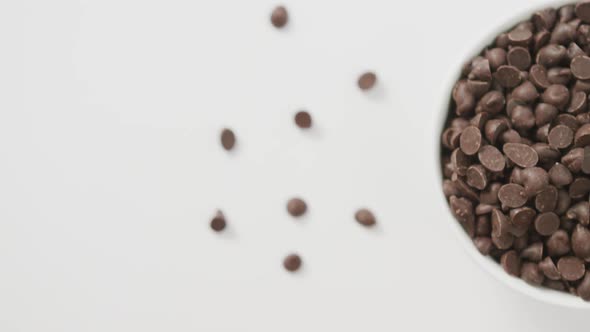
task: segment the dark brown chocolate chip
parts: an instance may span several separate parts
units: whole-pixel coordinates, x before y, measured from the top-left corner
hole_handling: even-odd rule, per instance
[[[494,119],[486,122],[484,131],[486,138],[491,144],[495,144],[498,139],[503,132],[509,129],[508,125],[503,121],[499,119]]]
[[[585,301],[590,301],[590,273],[586,272],[585,275],[584,279],[582,280],[578,286],[576,291],[579,296]]]
[[[531,19],[535,26],[536,30],[545,30],[550,31],[553,27],[555,23],[557,16],[557,11],[552,8],[548,8],[534,13]]]
[[[567,45],[573,41],[577,27],[575,27],[569,24],[563,23],[559,23],[554,29],[551,34],[550,43],[554,44]]]
[[[457,188],[453,182],[451,180],[445,179],[443,182],[443,192],[445,196],[446,197],[455,196],[459,195],[459,192]]]
[[[221,143],[224,149],[229,151],[230,150],[235,146],[236,140],[235,135],[232,130],[226,128],[222,130],[220,138],[221,138]]]
[[[539,127],[552,122],[559,113],[558,109],[554,106],[549,104],[542,103],[538,103],[535,109],[535,124]]]
[[[285,26],[287,24],[288,20],[288,13],[285,7],[281,6],[278,6],[272,11],[271,16],[271,24],[277,28],[281,28]]]
[[[525,29],[515,29],[508,33],[508,39],[511,45],[516,46],[523,46],[527,47],[531,41],[533,36],[531,30]]]
[[[590,191],[590,179],[582,177],[577,177],[579,178],[575,178],[569,188],[569,194],[572,199],[580,199],[585,198],[585,197]]]
[[[590,23],[590,2],[588,1],[582,1],[575,5],[575,12],[576,16],[586,23]]]
[[[305,129],[310,128],[312,124],[312,120],[311,116],[308,112],[304,111],[301,111],[297,112],[294,118],[295,124],[300,128]]]
[[[485,54],[485,58],[489,61],[489,63],[491,70],[495,71],[501,66],[506,64],[506,56],[507,54],[505,50],[501,48],[495,48],[487,50],[486,50]]]
[[[524,132],[530,129],[535,126],[535,117],[531,107],[528,105],[516,105],[509,113],[513,126],[519,131]]]
[[[582,171],[586,174],[590,174],[590,146],[585,146],[584,149],[584,155],[582,165]]]
[[[498,193],[502,185],[502,184],[495,182],[496,183],[491,183],[486,189],[480,192],[479,199],[481,203],[492,205],[495,205],[499,203],[498,197]]]
[[[585,124],[578,129],[575,134],[575,143],[576,147],[584,147],[588,145],[590,145],[590,124]]]
[[[215,232],[219,232],[223,231],[226,227],[226,220],[224,215],[221,211],[217,211],[214,217],[211,219],[210,224],[211,229],[215,231]]]
[[[504,96],[501,92],[497,91],[489,91],[483,96],[477,104],[475,111],[476,113],[480,113],[485,112],[493,115],[501,112],[504,108],[505,104],[505,100]]]
[[[535,166],[539,160],[538,154],[533,148],[529,146],[524,144],[514,143],[508,143],[503,145],[503,150],[507,157],[513,162],[517,165],[524,168],[531,167]]]
[[[509,219],[498,209],[493,209],[491,214],[492,236],[498,237],[509,233],[511,228],[511,224]]]
[[[590,124],[590,113],[581,113],[576,115],[576,120],[582,125],[586,124]]]
[[[525,188],[517,184],[506,184],[501,187],[498,193],[498,197],[502,204],[508,207],[513,208],[517,208],[522,206],[526,203],[527,199],[527,195],[525,191]]]
[[[522,263],[521,272],[521,278],[526,282],[535,286],[539,286],[543,283],[544,279],[544,275],[541,271],[537,264],[528,262]]]
[[[566,217],[572,220],[576,220],[582,225],[586,226],[590,224],[590,204],[586,201],[582,201],[575,204],[568,209],[566,213]]]
[[[520,254],[521,258],[523,258],[529,261],[535,262],[539,262],[542,260],[543,256],[543,243],[541,242],[537,242],[530,245],[523,250]]]
[[[565,59],[567,55],[567,51],[565,47],[561,45],[549,44],[538,51],[536,58],[536,63],[541,65],[547,68],[553,67],[558,65]]]
[[[467,168],[472,164],[470,157],[465,154],[461,149],[457,148],[458,149],[455,149],[451,155],[451,160],[450,160],[453,166],[456,173],[461,176],[465,176],[467,172]]]
[[[575,132],[579,129],[579,125],[577,121],[575,116],[568,114],[563,113],[558,115],[554,121],[554,126],[560,125],[564,125],[568,127],[573,131]]]
[[[467,184],[474,188],[479,190],[483,190],[487,186],[487,182],[488,182],[486,169],[481,165],[473,165],[468,168],[466,177],[467,179]]]
[[[574,114],[578,114],[581,112],[586,112],[587,108],[587,97],[586,93],[582,91],[578,91],[573,94],[572,97],[570,105],[567,111],[570,113]]]
[[[568,88],[562,85],[553,84],[546,89],[542,96],[542,101],[545,103],[550,104],[556,107],[561,110],[565,109],[569,102],[570,95]]]
[[[518,252],[520,252],[526,248],[528,244],[528,232],[527,234],[528,229],[524,228],[521,230],[519,229],[517,233],[519,233],[517,236],[515,232],[516,227],[515,229],[511,230],[511,232],[515,237],[515,239],[513,245],[513,249],[517,251]]]
[[[560,258],[557,264],[557,268],[560,274],[564,280],[571,281],[575,281],[580,279],[584,276],[585,270],[584,262],[580,259],[572,256],[567,256],[569,257],[564,257]]]
[[[504,250],[508,249],[513,246],[514,241],[514,237],[510,232],[506,234],[499,236],[495,236],[493,234],[491,238],[493,243],[498,249]]]
[[[538,264],[540,269],[546,277],[552,280],[560,280],[561,276],[551,257],[547,257],[544,259]]]
[[[482,136],[480,131],[477,127],[473,126],[468,126],[470,127],[465,128],[462,133],[460,139],[460,146],[462,151],[467,155],[475,155],[479,150],[482,144]],[[573,132],[572,137],[573,139]]]
[[[541,235],[548,236],[554,233],[559,229],[560,221],[559,216],[552,212],[545,213],[539,214],[536,218],[534,223],[536,231]]]
[[[539,162],[543,164],[546,164],[553,163],[556,161],[558,161],[561,156],[560,152],[558,150],[551,148],[548,144],[544,143],[536,143],[532,145],[532,147],[537,153],[539,157]]]
[[[375,73],[371,72],[365,72],[367,73],[363,73],[358,79],[357,83],[360,89],[363,90],[368,90],[372,88],[373,88],[377,81],[377,77]]]
[[[290,272],[294,272],[298,270],[299,270],[302,265],[302,261],[301,257],[297,254],[289,254],[283,261],[283,265],[286,270]]]
[[[569,68],[565,68],[555,67],[556,68],[552,68],[547,71],[547,78],[550,83],[550,84],[557,85],[568,85],[571,80],[572,76],[571,70]]]
[[[293,198],[288,201],[287,206],[287,210],[289,214],[295,217],[299,217],[303,215],[307,210],[307,206],[305,202],[302,199],[298,198]]]
[[[553,257],[557,257],[562,256],[566,254],[570,251],[570,239],[568,233],[564,230],[558,230],[549,237],[546,242],[546,246],[549,256]]]
[[[562,189],[558,191],[558,200],[555,212],[559,215],[562,215],[566,213],[569,208],[571,204],[571,197],[570,197],[568,192]]]
[[[575,228],[572,234],[571,239],[572,250],[577,257],[586,261],[590,260],[590,230],[583,226],[578,224]]]
[[[567,167],[560,163],[556,163],[549,171],[549,175],[551,183],[557,187],[563,187],[568,185],[573,182],[573,176],[571,172]]]
[[[534,85],[529,81],[525,81],[513,90],[511,95],[514,100],[524,103],[528,104],[533,102],[540,96]],[[548,89],[552,87],[550,86]],[[554,103],[549,103],[552,104]]]
[[[575,42],[573,42],[568,46],[567,53],[567,57],[570,62],[574,58],[578,56],[582,56],[586,54]]]
[[[355,220],[360,224],[367,227],[374,226],[376,223],[376,219],[373,213],[367,209],[362,209],[358,210],[355,214]],[[456,213],[463,213],[464,211],[463,209],[471,204],[471,202],[467,203],[469,204],[455,204],[457,209],[462,210],[458,212]]]
[[[458,176],[455,173],[451,178],[455,186],[461,194],[458,196],[466,198],[472,201],[473,202],[477,203],[479,199],[478,194],[468,185]]]
[[[549,186],[543,190],[536,195],[535,200],[535,206],[538,211],[542,213],[555,211],[557,205],[558,197],[558,191],[554,186]]]
[[[497,206],[485,204],[478,204],[475,208],[475,213],[478,217],[479,216],[485,215],[491,213],[493,209],[498,208]],[[476,229],[477,227],[477,219],[476,221]]]
[[[572,73],[577,79],[582,80],[586,80],[590,79],[590,57],[586,56],[578,56],[571,60],[570,68]]]
[[[510,212],[510,219],[513,225],[517,227],[528,227],[532,222],[536,216],[536,212],[532,209],[528,207],[523,207],[519,208],[513,209]]]
[[[520,70],[528,70],[531,65],[531,56],[527,48],[521,47],[513,47],[508,51],[507,58],[508,64],[517,68]]]
[[[509,274],[513,276],[519,276],[520,274],[521,262],[519,257],[516,251],[514,250],[510,250],[502,255],[501,260],[501,265],[505,271]]]
[[[476,247],[481,254],[485,256],[489,255],[493,247],[493,245],[492,240],[488,237],[476,237],[473,241]]]
[[[474,237],[475,221],[475,216],[472,202],[464,198],[458,198],[454,196],[451,196],[449,202],[451,209],[452,213],[459,222],[463,227],[470,237]]]
[[[530,80],[537,88],[544,89],[548,88],[551,84],[548,80],[547,73],[546,69],[543,66],[536,64],[530,68],[529,74],[529,78]]]
[[[489,170],[493,172],[500,172],[504,170],[505,166],[505,159],[501,152],[498,149],[491,145],[482,146],[479,150],[478,155],[481,164]]]
[[[478,236],[490,236],[491,232],[491,223],[490,216],[488,215],[481,215],[477,217],[476,221],[475,234]]]
[[[564,125],[559,125],[551,129],[548,136],[548,142],[551,147],[557,149],[564,149],[568,147],[572,144],[574,138],[574,134],[572,130],[568,127]]]
[[[537,194],[544,189],[549,185],[549,176],[547,172],[543,169],[539,167],[530,167],[522,170],[520,176],[526,192],[529,197],[531,197]]]
[[[507,88],[513,88],[519,85],[521,78],[520,71],[517,67],[504,65],[499,67],[494,76],[496,80],[502,87]]]
[[[575,173],[579,173],[582,167],[584,154],[584,148],[574,148],[568,152],[565,156],[563,156],[561,160],[562,164],[566,166],[571,172]],[[590,141],[590,136],[589,139]]]

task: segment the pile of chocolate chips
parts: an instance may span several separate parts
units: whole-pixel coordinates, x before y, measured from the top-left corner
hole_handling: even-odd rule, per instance
[[[506,272],[531,284],[569,292],[590,302],[590,229],[590,204],[590,114],[588,104],[590,89],[590,0],[558,8],[550,8],[535,12],[530,18],[498,36],[493,43],[464,66],[460,78],[454,87],[446,125],[443,131],[441,160],[444,179],[443,188],[453,214],[483,255],[488,255],[500,263]]]

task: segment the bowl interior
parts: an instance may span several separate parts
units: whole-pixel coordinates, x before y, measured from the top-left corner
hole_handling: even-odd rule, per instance
[[[457,237],[470,256],[482,267],[493,276],[510,287],[537,300],[544,302],[571,308],[590,309],[590,302],[585,302],[580,298],[571,294],[534,286],[528,284],[521,279],[508,275],[499,264],[489,257],[481,255],[474,245],[471,239],[451,214],[448,208],[445,216]],[[454,71],[444,82],[441,99],[441,111],[438,113],[435,142],[436,161],[435,165],[439,180],[437,186],[441,197],[444,201],[445,206],[449,207],[442,188],[442,171],[440,165],[441,148],[440,139],[443,130],[446,123],[448,111],[451,100],[452,87],[459,78],[459,74],[464,61],[477,55],[486,47],[491,44],[497,35],[508,30],[520,22],[529,18],[534,11],[548,7],[553,7],[557,8],[564,5],[574,3],[574,1],[552,1],[542,7],[534,6],[516,17],[508,20],[502,25],[483,38],[481,43],[477,44],[471,53],[460,59],[453,65]]]

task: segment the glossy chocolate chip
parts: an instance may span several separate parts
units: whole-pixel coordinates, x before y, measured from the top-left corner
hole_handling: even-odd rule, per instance
[[[576,173],[581,172],[582,164],[583,164],[584,150],[583,148],[575,148],[570,150],[567,154],[563,156],[561,160],[562,164],[566,166],[571,172]]]
[[[538,51],[536,58],[536,63],[548,68],[559,65],[566,58],[567,54],[567,50],[564,46],[560,45],[553,44],[549,44]]]
[[[490,67],[492,71],[496,71],[500,66],[505,65],[507,61],[506,56],[507,54],[505,50],[501,48],[493,48],[485,51],[485,57],[489,62]]]
[[[524,103],[530,103],[534,102],[538,97],[539,99],[539,94],[534,85],[529,81],[525,81],[513,90],[511,97],[515,100]],[[549,104],[553,104],[551,101]],[[552,87],[550,86],[548,89]]]
[[[522,207],[520,208],[516,208],[511,210],[509,215],[511,220],[512,224],[518,227],[523,227],[528,226],[532,223],[535,218],[536,214],[535,210],[534,210],[529,207]]]
[[[493,209],[491,213],[491,217],[492,235],[498,237],[509,233],[511,229],[511,223],[507,216],[502,213],[499,209]]]
[[[484,190],[487,185],[488,181],[486,169],[481,165],[473,165],[468,168],[466,176],[468,185],[479,190]]]
[[[530,167],[522,170],[520,176],[522,180],[522,184],[524,185],[526,193],[531,197],[537,194],[544,189],[549,185],[549,176],[547,172],[543,169],[539,167]]]
[[[580,279],[584,276],[585,270],[584,262],[580,259],[572,256],[567,256],[569,257],[564,257],[560,258],[557,264],[557,268],[560,274],[564,280],[571,281],[575,281]]]
[[[461,149],[457,148],[458,149],[455,149],[451,155],[451,159],[450,160],[455,172],[459,175],[461,176],[465,176],[467,172],[468,167],[472,164],[471,159],[471,158],[464,153]]]
[[[541,98],[544,103],[550,104],[556,107],[561,110],[566,108],[567,104],[568,106],[570,96],[569,91],[564,85],[553,84],[546,89],[543,94]]]
[[[548,88],[551,84],[548,80],[547,72],[545,68],[546,67],[540,66],[542,65],[534,64],[530,69],[529,74],[529,78],[532,83],[538,88],[540,89],[544,89]]]
[[[500,113],[504,108],[506,102],[504,96],[501,92],[497,91],[490,91],[483,95],[477,105],[475,111],[477,113],[485,112],[492,115]]]
[[[508,64],[517,68],[523,71],[528,70],[531,65],[531,56],[527,48],[521,47],[513,47],[508,51],[507,58]]]
[[[495,236],[493,234],[491,238],[493,243],[498,249],[505,250],[511,248],[514,242],[514,237],[511,233],[507,233],[506,234],[499,236]]]

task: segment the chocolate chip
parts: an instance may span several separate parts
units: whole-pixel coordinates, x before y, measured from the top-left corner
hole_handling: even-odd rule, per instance
[[[492,78],[492,75],[489,62],[488,60],[482,57],[476,57],[472,62],[472,69],[468,77],[468,81],[490,82]]]
[[[586,124],[590,124],[590,113],[581,113],[576,115],[576,120],[582,125]]]
[[[516,251],[514,250],[510,250],[502,255],[501,260],[501,265],[505,271],[509,274],[513,276],[519,276],[520,274],[521,262],[519,257]]]
[[[544,89],[548,88],[551,84],[548,79],[547,72],[546,70],[543,66],[536,64],[530,68],[529,74],[529,78],[530,80],[537,88]]]
[[[578,224],[575,228],[572,234],[571,239],[572,250],[577,257],[586,261],[590,260],[590,230],[583,226]]]
[[[376,223],[376,219],[373,213],[367,209],[359,209],[355,214],[355,220],[360,224],[367,227],[374,226]],[[469,203],[462,204],[465,203],[461,200],[459,204],[455,199],[455,208],[461,210],[455,214],[463,213],[467,211],[466,213],[473,213],[469,207],[471,204],[471,202],[467,201]]]
[[[271,16],[271,24],[277,28],[281,28],[285,26],[287,24],[288,20],[288,13],[285,7],[281,6],[278,6],[272,11]]]
[[[459,222],[463,227],[470,237],[474,237],[475,221],[475,215],[473,209],[473,204],[468,200],[464,198],[458,198],[452,195],[449,200],[452,213]]]
[[[505,159],[501,152],[498,149],[491,145],[487,145],[481,147],[478,153],[479,161],[480,159],[481,164],[489,170],[493,172],[500,172],[504,170],[505,166]]]
[[[582,299],[586,301],[590,301],[590,273],[586,272],[584,278],[580,283],[577,288],[577,293]]]
[[[459,195],[459,192],[455,185],[451,180],[445,179],[443,182],[443,192],[445,196],[446,197],[455,196]]]
[[[300,128],[305,129],[310,128],[312,124],[312,120],[311,116],[308,112],[304,111],[301,111],[297,112],[294,118],[295,124]]]
[[[549,123],[538,128],[535,134],[535,139],[540,142],[547,143],[548,140],[547,139],[549,133],[550,125]]]
[[[532,147],[537,153],[539,157],[539,162],[543,164],[553,163],[556,161],[560,159],[561,155],[559,151],[550,147],[548,144],[544,143],[536,143],[532,145]]]
[[[473,126],[469,126],[463,130],[460,140],[460,146],[462,151],[467,155],[475,155],[479,150],[482,144],[482,136],[480,131],[477,127]],[[572,137],[573,139],[573,132]]]
[[[556,107],[561,110],[565,109],[569,102],[570,94],[566,86],[553,84],[546,89],[542,96],[542,101],[545,103],[550,104]]]
[[[549,133],[548,138],[549,145],[553,148],[558,149],[564,149],[568,147],[572,144],[574,138],[574,134],[572,130],[568,127],[564,125],[558,125],[553,128]]]
[[[561,276],[551,257],[547,257],[541,261],[538,265],[540,269],[546,277],[552,280],[560,280]]]
[[[508,129],[508,130],[502,133],[499,140],[500,143],[521,143],[523,140],[519,133],[516,130],[512,129]]]
[[[585,46],[589,44],[590,42],[590,25],[586,24],[583,24],[578,27],[576,34],[576,41],[581,45]]]
[[[590,145],[590,124],[585,124],[578,129],[575,134],[575,143],[576,147],[584,147],[588,145]]]
[[[567,111],[573,114],[577,114],[581,112],[585,112],[587,109],[587,94],[582,91],[578,91],[573,94],[572,97],[570,105]]]
[[[535,124],[539,127],[552,122],[558,114],[559,112],[555,106],[548,104],[542,103],[538,103],[535,109]]]
[[[455,110],[457,115],[461,116],[470,113],[474,110],[475,106],[476,100],[469,88],[466,80],[460,80],[455,86],[453,90],[452,97],[455,102],[456,106]]]
[[[523,206],[527,200],[527,196],[523,187],[517,184],[506,184],[501,187],[498,193],[498,197],[501,202],[506,206],[512,208],[517,208]]]
[[[567,55],[567,51],[565,47],[561,45],[549,44],[538,51],[536,58],[536,63],[548,68],[558,65],[563,62]]]
[[[568,127],[573,131],[575,132],[578,130],[579,126],[576,119],[573,115],[569,114],[559,114],[554,121],[553,125],[557,126],[558,125],[564,125]]]
[[[544,275],[541,271],[537,264],[528,262],[522,263],[521,272],[521,278],[528,283],[533,285],[538,286],[542,284],[544,280]]]
[[[499,204],[498,195],[498,193],[502,185],[502,184],[495,182],[496,183],[491,183],[487,188],[487,189],[481,191],[479,197],[480,202],[485,204],[494,205]]]
[[[562,256],[566,254],[570,251],[570,241],[568,233],[564,230],[558,230],[549,237],[546,242],[546,246],[549,256],[553,257],[557,257]]]
[[[563,187],[568,185],[573,182],[573,176],[571,172],[567,167],[560,163],[556,163],[549,171],[549,175],[551,183],[558,187]]]
[[[217,211],[214,217],[211,219],[210,224],[211,229],[215,231],[215,232],[219,232],[223,231],[226,227],[226,220],[224,215],[221,211]]]
[[[534,127],[535,123],[535,117],[533,112],[530,106],[526,105],[517,105],[509,112],[510,118],[511,116],[511,121],[515,128],[523,132],[524,132]]]
[[[571,70],[568,68],[554,67],[556,68],[552,68],[547,71],[547,80],[548,80],[550,84],[559,85],[568,85],[571,80],[572,76]]]
[[[571,172],[575,173],[579,173],[581,170],[583,161],[584,153],[584,148],[574,148],[569,151],[565,156],[563,156],[561,160],[562,164],[566,166]],[[590,141],[590,136],[589,139]]]
[[[517,68],[520,70],[528,70],[531,65],[531,57],[529,52],[526,48],[522,47],[513,47],[508,51],[507,58],[508,64]]]
[[[516,227],[510,231],[515,237],[515,239],[513,245],[513,249],[517,251],[518,252],[520,252],[526,248],[528,244],[528,236],[527,231],[529,230],[525,228],[521,229],[518,229],[516,233],[515,231]],[[519,233],[518,235],[516,234]]]
[[[490,236],[491,232],[491,221],[489,215],[481,215],[477,217],[475,227],[475,235],[478,236]]]
[[[528,227],[532,222],[536,216],[536,212],[532,209],[528,207],[523,207],[519,208],[513,209],[510,212],[510,219],[513,225],[517,227]]]
[[[522,170],[520,176],[526,192],[529,197],[531,197],[537,194],[548,186],[549,182],[549,176],[547,172],[543,169],[539,167],[530,167]]]
[[[468,168],[466,178],[467,176],[467,184],[476,189],[482,190],[486,187],[488,182],[486,169],[481,165],[473,165]]]
[[[541,242],[537,242],[530,245],[523,250],[520,254],[521,258],[523,258],[529,261],[535,262],[539,262],[542,260],[543,256],[543,243]]]
[[[498,209],[493,209],[491,214],[492,236],[498,237],[509,233],[511,228],[511,224],[508,218]]]
[[[586,23],[590,23],[590,2],[588,1],[582,1],[575,5],[575,12],[576,16]]]
[[[377,77],[375,73],[371,72],[365,72],[367,73],[363,73],[358,79],[357,83],[360,89],[363,90],[368,90],[372,88],[373,88],[377,81]]]
[[[235,135],[232,130],[226,128],[222,130],[220,138],[221,138],[221,143],[224,149],[229,151],[230,150],[235,146],[236,140]]]
[[[494,48],[492,49],[486,50],[485,55],[485,57],[489,62],[490,67],[493,71],[497,70],[500,66],[505,65],[507,60],[506,57],[507,54],[505,50],[501,48]]]
[[[508,143],[503,145],[503,150],[507,157],[513,162],[517,165],[524,168],[531,167],[535,166],[539,160],[538,154],[533,148],[529,146],[524,144],[514,143]]]
[[[478,194],[459,177],[455,175],[452,176],[452,180],[455,186],[461,194],[458,196],[466,198],[472,201],[473,202],[477,203],[479,199]]]
[[[590,191],[590,179],[582,177],[577,177],[579,178],[575,178],[569,188],[569,194],[572,199],[581,199],[585,197]]]
[[[543,190],[536,195],[535,200],[535,206],[538,211],[542,213],[555,211],[557,205],[558,197],[558,191],[554,186],[549,186]]]
[[[520,71],[517,67],[504,65],[499,67],[494,76],[496,80],[502,87],[507,88],[512,88],[517,86],[521,81]]]
[[[531,103],[535,101],[539,96],[539,94],[536,89],[534,85],[529,81],[525,81],[514,89],[511,96],[517,101],[524,103]],[[552,104],[554,103],[549,103]]]
[[[293,198],[288,201],[287,206],[287,210],[289,214],[295,217],[299,217],[303,215],[307,210],[307,206],[305,202],[302,199],[298,198]]]
[[[489,91],[483,96],[477,104],[475,111],[476,113],[480,113],[485,112],[493,115],[501,112],[504,108],[505,104],[505,100],[504,96],[501,92],[497,91]]]
[[[578,56],[582,56],[586,54],[575,42],[573,42],[568,46],[567,53],[567,57],[570,62],[574,58]]]
[[[590,81],[585,81],[577,80],[574,84],[573,89],[572,87],[572,92],[582,91],[588,94],[589,92],[590,94]]]
[[[289,254],[283,261],[283,265],[286,270],[290,272],[294,272],[300,269],[300,268],[302,264],[302,260],[300,256],[296,254]]]
[[[491,238],[493,243],[498,249],[504,250],[508,249],[513,246],[514,241],[514,237],[511,233],[506,233],[506,234],[499,236],[495,236],[493,234]]]
[[[465,154],[461,149],[457,148],[458,149],[455,149],[451,155],[451,162],[454,168],[455,172],[461,176],[465,176],[467,172],[467,168],[471,165],[471,161],[470,157]]]
[[[577,56],[571,61],[570,68],[572,73],[577,79],[582,80],[586,80],[590,79],[590,57],[586,56]]]
[[[572,220],[576,220],[582,225],[586,226],[590,224],[590,205],[587,201],[579,202],[572,206],[567,210],[566,217]]]
[[[531,41],[533,36],[531,31],[527,29],[515,29],[508,33],[508,39],[511,45],[516,46],[523,46],[527,47]]]
[[[590,146],[585,146],[584,149],[584,155],[582,165],[582,171],[586,174],[590,174]]]
[[[559,23],[554,29],[551,34],[550,43],[555,44],[567,45],[573,41],[576,31],[576,27],[569,24],[563,23]]]
[[[538,215],[535,220],[534,225],[535,223],[535,228],[538,233],[544,236],[548,236],[554,233],[559,229],[560,221],[559,217],[555,213],[551,212],[546,212],[548,213],[543,213]]]
[[[535,26],[536,30],[545,30],[550,31],[554,26],[555,22],[557,18],[557,11],[552,8],[548,8],[534,13],[531,19]]]
[[[476,237],[473,241],[475,246],[481,254],[485,256],[489,255],[493,247],[493,245],[492,240],[488,237]]]
[[[491,213],[493,209],[498,208],[497,206],[485,204],[478,204],[475,208],[475,213],[478,217],[479,216],[485,215]],[[477,218],[476,220],[476,229],[477,227]]]
[[[563,215],[569,208],[571,204],[571,198],[566,190],[559,190],[558,193],[558,200],[555,212],[559,215]]]
[[[542,30],[543,31],[539,31],[534,35],[533,40],[533,49],[534,53],[537,53],[540,49],[548,44],[550,40],[551,35],[548,31]]]
[[[575,281],[580,279],[584,276],[585,270],[584,262],[580,259],[572,256],[567,256],[569,257],[564,257],[560,258],[557,264],[557,268],[563,279],[569,281]]]

